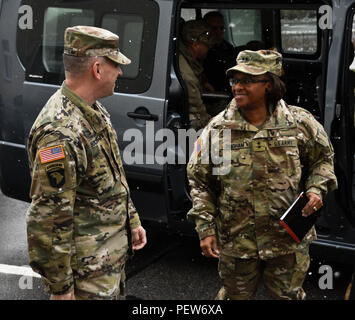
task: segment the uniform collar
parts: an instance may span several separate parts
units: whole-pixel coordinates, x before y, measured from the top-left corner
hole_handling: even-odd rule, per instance
[[[227,128],[244,131],[252,131],[256,132],[262,129],[288,129],[295,128],[296,124],[295,120],[290,111],[286,103],[282,99],[278,101],[272,113],[265,122],[260,129],[246,121],[242,116],[240,112],[236,103],[235,99],[233,99],[228,106],[225,111],[223,115],[223,119],[221,125],[225,128]]]
[[[188,63],[191,67],[193,71],[196,75],[198,77],[202,74],[203,70],[203,64],[196,59],[192,57],[186,45],[181,41],[180,42],[180,52],[184,57],[187,61]]]
[[[282,100],[279,100],[276,106],[272,115],[263,126],[264,129],[286,129],[295,128],[296,126],[296,122],[288,106],[285,101],[281,99]]]
[[[75,106],[79,108],[82,113],[84,117],[90,124],[94,128],[95,132],[99,132],[104,129],[107,125],[107,123],[104,119],[104,117],[110,118],[108,113],[100,103],[96,101],[93,106],[89,106],[83,99],[71,90],[66,86],[64,81],[61,88],[61,93],[69,99]]]

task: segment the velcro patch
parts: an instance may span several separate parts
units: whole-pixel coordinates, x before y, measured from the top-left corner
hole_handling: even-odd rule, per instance
[[[231,149],[235,150],[236,149],[240,149],[249,148],[250,146],[250,142],[244,141],[246,142],[242,142],[236,143],[231,144]]]
[[[273,141],[271,146],[274,147],[296,147],[297,145],[297,140],[295,139],[280,139]]]
[[[253,140],[255,141],[252,141],[253,150],[257,152],[264,151],[265,149],[265,142],[263,141],[257,140]]]
[[[65,177],[64,164],[60,163],[55,163],[57,164],[52,164],[47,166],[46,168],[46,172],[51,186],[53,187],[58,188],[62,187],[65,183]]]
[[[202,139],[198,138],[195,145],[196,155],[198,156],[200,153],[202,149],[201,140]]]
[[[53,147],[52,147],[41,150],[39,150],[40,159],[42,164],[65,158],[64,150],[62,145],[58,145]]]

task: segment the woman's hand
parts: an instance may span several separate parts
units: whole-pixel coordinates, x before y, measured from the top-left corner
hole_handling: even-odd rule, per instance
[[[306,217],[310,215],[321,208],[323,205],[321,198],[317,195],[313,193],[309,192],[311,193],[307,193],[307,196],[309,199],[308,203],[305,206],[302,211],[302,216]]]

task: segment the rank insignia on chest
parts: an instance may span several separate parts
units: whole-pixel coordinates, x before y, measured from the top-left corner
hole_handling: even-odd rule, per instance
[[[56,146],[40,150],[39,151],[40,160],[42,164],[65,158],[64,150],[62,145],[58,145]]]
[[[265,149],[265,142],[263,141],[258,140],[254,140],[252,143],[253,149],[256,152],[260,151],[264,151]]]
[[[51,186],[55,188],[59,188],[63,186],[65,183],[65,175],[64,164],[60,163],[57,163],[49,165],[46,168],[46,172]]]

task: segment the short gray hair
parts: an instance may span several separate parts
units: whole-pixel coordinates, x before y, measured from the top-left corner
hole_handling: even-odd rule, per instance
[[[74,76],[78,76],[82,75],[86,72],[87,72],[90,67],[94,62],[97,58],[95,57],[78,57],[65,54],[63,54],[63,62],[65,71],[69,73]]]

